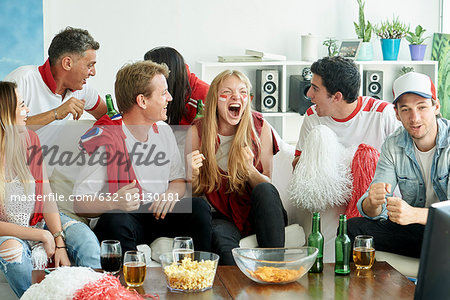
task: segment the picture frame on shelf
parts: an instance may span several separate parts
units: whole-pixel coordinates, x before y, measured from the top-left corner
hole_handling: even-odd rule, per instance
[[[353,39],[351,40],[343,40],[341,43],[338,54],[340,56],[351,59],[356,59],[358,55],[360,47],[362,43],[362,39]]]

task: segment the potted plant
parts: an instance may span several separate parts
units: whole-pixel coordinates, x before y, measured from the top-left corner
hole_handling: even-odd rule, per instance
[[[382,22],[378,25],[374,25],[374,31],[381,39],[381,44],[383,56],[383,60],[397,60],[400,46],[400,42],[402,38],[406,36],[406,35],[409,30],[409,26],[399,21],[395,16],[392,21],[387,20]]]
[[[360,47],[358,56],[356,60],[367,61],[373,59],[373,49],[372,45],[370,41],[373,28],[372,24],[368,20],[366,24],[364,12],[365,0],[357,0],[359,7],[359,23],[354,22],[355,31],[359,39],[362,39],[362,43]]]
[[[422,61],[424,58],[426,47],[427,45],[423,44],[424,42],[428,37],[422,37],[424,33],[426,30],[421,27],[423,26],[419,25],[415,28],[415,32],[408,31],[407,35],[406,36],[406,40],[410,43],[409,47],[411,56],[411,60]]]
[[[336,39],[329,37],[331,38],[326,39],[323,43],[324,46],[327,46],[328,54],[329,57],[332,57],[337,55],[338,53],[338,48],[336,43],[337,41]]]

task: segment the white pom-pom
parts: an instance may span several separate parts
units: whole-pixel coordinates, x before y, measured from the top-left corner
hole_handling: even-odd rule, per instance
[[[41,270],[46,268],[48,260],[46,251],[45,250],[42,243],[41,243],[34,245],[32,248],[31,257],[33,268],[33,269],[37,270]]]
[[[303,150],[292,177],[289,188],[290,200],[294,202],[298,207],[302,207],[310,211],[319,211],[324,210],[330,207],[339,206],[345,203],[350,199],[352,190],[352,184],[350,168],[351,159],[354,149],[346,149],[338,142],[336,134],[329,128],[324,125],[320,125],[313,128],[306,139]]]

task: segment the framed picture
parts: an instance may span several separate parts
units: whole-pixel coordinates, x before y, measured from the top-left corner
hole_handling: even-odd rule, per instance
[[[357,56],[359,51],[360,46],[362,42],[362,39],[358,39],[354,40],[342,40],[338,54],[338,55],[343,57],[345,58],[356,59]]]
[[[441,105],[440,112],[444,118],[450,118],[450,104],[448,100],[450,97],[450,34],[434,33],[432,45],[432,49],[431,60],[438,60],[438,76],[436,84],[438,91],[438,97],[440,100]]]

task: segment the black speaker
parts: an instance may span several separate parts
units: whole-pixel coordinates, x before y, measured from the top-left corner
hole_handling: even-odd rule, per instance
[[[279,75],[278,70],[256,70],[256,110],[262,112],[279,112]]]
[[[292,110],[297,112],[303,115],[305,114],[307,109],[313,104],[310,98],[306,96],[311,84],[310,80],[305,80],[302,75],[290,75],[289,99],[289,103],[288,107]]]
[[[383,97],[383,71],[373,70],[366,70],[368,71],[364,71],[364,95],[366,96],[370,96],[377,99],[382,99]]]

